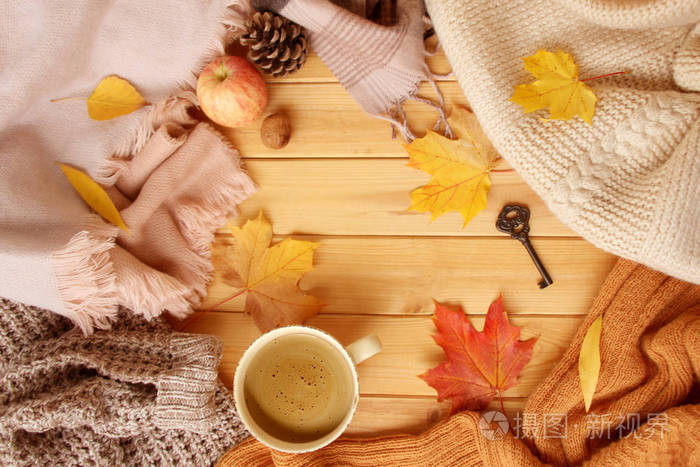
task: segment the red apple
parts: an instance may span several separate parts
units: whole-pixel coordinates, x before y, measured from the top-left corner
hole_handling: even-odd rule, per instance
[[[203,112],[213,121],[223,126],[230,127],[240,127],[252,122],[262,115],[267,105],[268,95],[266,84],[260,74],[251,63],[242,58],[233,56],[223,56],[216,59],[205,67],[198,78],[197,87],[197,96]]]

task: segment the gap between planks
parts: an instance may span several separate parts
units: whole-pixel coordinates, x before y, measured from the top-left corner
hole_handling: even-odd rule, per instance
[[[292,128],[291,139],[286,147],[276,150],[265,147],[260,138],[260,119],[244,127],[238,128],[219,128],[221,132],[229,138],[243,157],[253,156],[257,158],[331,158],[395,157],[405,155],[401,139],[392,140],[390,124],[367,114],[339,83],[303,84],[273,84],[268,85],[269,99],[266,114],[281,112],[288,114]],[[415,101],[407,101],[404,106],[408,119],[409,125],[417,136],[423,135],[437,120],[438,114],[431,106]],[[444,97],[448,107],[457,104],[467,106],[466,98],[457,82],[442,82],[437,84]],[[418,95],[435,100],[437,96],[429,82],[419,85]]]
[[[417,400],[436,401],[435,395],[393,395],[381,394],[363,393],[362,397],[373,399],[378,399]],[[522,402],[528,399],[525,397],[507,397],[503,397],[503,402]]]
[[[328,304],[323,312],[338,314],[367,314],[428,315],[433,313],[432,300],[461,303],[469,314],[485,313],[490,303],[502,292],[508,313],[534,315],[583,315],[587,313],[603,281],[616,260],[614,256],[597,249],[583,239],[533,239],[534,246],[555,282],[544,290],[538,288],[539,273],[520,243],[506,237],[479,239],[413,237],[402,239],[387,237],[365,239],[347,238],[321,238],[314,257],[315,268],[303,277],[300,286]],[[208,309],[233,294],[236,290],[223,282],[216,271],[201,309]],[[240,311],[244,309],[245,298],[240,296],[220,306],[219,310]],[[217,244],[232,245],[231,236],[216,237]]]
[[[360,399],[358,408],[351,424],[345,433],[351,437],[403,434],[419,434],[448,417],[450,410],[450,402],[437,402],[435,398],[406,398],[380,397],[376,398],[363,395]],[[507,415],[512,424],[516,413],[523,410],[526,402],[526,398],[504,398],[503,402]],[[500,404],[497,399],[490,403],[486,410],[500,410]]]
[[[503,234],[466,236],[458,235],[401,235],[395,234],[387,235],[377,234],[373,235],[369,234],[322,234],[300,233],[292,233],[288,235],[273,234],[272,239],[272,243],[280,242],[289,237],[299,240],[318,242],[325,240],[337,239],[350,240],[372,240],[385,239],[406,240],[415,239],[438,240],[459,240],[463,241],[472,240],[513,240]],[[579,236],[529,235],[529,238],[544,240],[584,240]],[[232,243],[230,233],[218,231],[215,234],[215,241],[226,243]]]
[[[290,115],[293,128],[292,139],[288,147],[281,150],[272,150],[262,145],[258,136],[260,120],[240,129],[222,129],[223,133],[228,135],[244,156],[267,157],[277,157],[284,155],[324,157],[334,153],[327,151],[324,143],[330,141],[350,143],[336,147],[347,148],[351,153],[362,157],[372,153],[391,156],[394,150],[390,137],[391,133],[389,124],[368,116],[343,87],[315,53],[310,52],[304,67],[296,73],[282,78],[266,77],[269,97],[267,113],[283,111]],[[451,72],[451,67],[441,50],[436,55],[427,57],[426,62],[443,94],[448,105],[458,103],[467,104],[454,75],[442,76]],[[437,118],[437,113],[427,105],[409,100],[405,105],[412,128],[420,133],[431,127]],[[430,83],[424,82],[419,85],[418,95],[434,99],[437,97]],[[427,48],[432,51],[437,43],[437,38],[431,37],[426,42]],[[229,53],[245,55],[245,48],[235,45]],[[362,142],[350,136],[357,134],[348,130],[361,130],[363,135]]]
[[[327,332],[346,345],[370,333],[376,333],[383,345],[383,351],[358,366],[362,394],[416,396],[434,396],[436,391],[416,376],[444,361],[444,352],[430,337],[436,331],[430,316],[405,316],[400,319],[369,315],[326,315],[322,313],[308,320],[307,324]],[[538,338],[531,360],[521,373],[519,384],[506,391],[505,397],[528,397],[557,363],[568,347],[585,316],[551,318],[546,316],[526,317],[511,315],[510,319],[512,323],[522,328],[521,339]],[[237,363],[245,350],[260,334],[251,317],[241,313],[224,313],[212,311],[191,325],[186,331],[218,335],[223,341],[223,358],[219,367],[220,378],[230,387]],[[482,329],[484,321],[484,316],[473,316],[469,318],[477,329]]]
[[[410,191],[428,183],[430,176],[426,173],[406,166],[404,159],[370,159],[296,160],[292,159],[248,161],[248,171],[260,190],[240,205],[241,214],[234,222],[257,216],[261,209],[272,222],[276,234],[292,233],[346,235],[437,235],[460,236],[504,236],[495,229],[495,221],[504,204],[515,202],[528,205],[531,212],[531,235],[572,237],[577,235],[557,219],[544,202],[520,176],[513,172],[491,174],[492,185],[486,207],[463,228],[463,220],[457,212],[451,212],[431,221],[430,214],[410,211]]]
[[[368,313],[364,314],[336,313],[322,311],[324,317],[346,317],[350,316],[363,317],[371,316],[376,317],[383,317],[393,319],[413,318],[423,316],[431,317],[433,313],[418,314],[374,313]],[[545,318],[549,319],[566,318],[579,318],[583,315],[577,314],[536,314],[518,313],[512,315],[521,318]],[[193,314],[217,312],[217,313],[240,314],[245,315],[246,311],[239,311],[219,309],[203,309],[201,308],[194,311]],[[464,313],[469,319],[474,318],[484,318],[489,310],[484,310],[483,313]]]

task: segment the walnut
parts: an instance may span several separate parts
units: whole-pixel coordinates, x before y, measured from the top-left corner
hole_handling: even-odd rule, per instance
[[[261,138],[264,145],[273,149],[280,149],[286,146],[290,140],[291,128],[289,119],[284,113],[276,113],[271,115],[270,115],[263,120],[261,127]]]

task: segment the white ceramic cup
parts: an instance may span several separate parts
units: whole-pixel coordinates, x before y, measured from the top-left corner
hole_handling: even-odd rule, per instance
[[[264,334],[251,344],[238,363],[234,379],[234,398],[239,416],[251,434],[262,443],[273,449],[285,452],[296,453],[307,452],[319,449],[327,445],[336,439],[345,431],[353,416],[359,401],[359,384],[355,365],[378,353],[381,349],[381,344],[376,334],[371,334],[360,339],[345,347],[329,334],[314,328],[303,326],[288,326],[279,328]],[[353,386],[352,390],[353,401],[349,410],[339,425],[334,429],[321,438],[305,442],[291,442],[279,439],[269,434],[256,423],[247,407],[244,390],[247,373],[252,370],[251,363],[257,353],[276,338],[291,334],[303,334],[312,335],[321,339],[330,344],[346,363],[352,376]]]

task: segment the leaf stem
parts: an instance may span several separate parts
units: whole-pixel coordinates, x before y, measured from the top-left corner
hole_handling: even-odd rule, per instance
[[[53,99],[50,100],[51,103],[55,103],[70,100],[83,100],[86,98],[79,96],[71,96],[73,97],[68,97]]]
[[[499,400],[501,408],[501,410],[503,414],[507,419],[507,415],[504,406],[502,395],[503,394],[499,393]]]
[[[629,71],[619,71],[621,72],[616,72],[602,75],[584,79],[579,80],[579,81],[584,82],[599,79],[616,75],[627,74],[631,72]]]
[[[501,169],[497,170],[495,169],[490,171],[490,172],[499,173],[503,173],[514,172],[514,169],[510,168],[512,169]]]
[[[245,288],[219,302],[207,309],[203,311],[198,312],[194,314],[189,318],[178,328],[178,333],[186,329],[186,328],[200,320],[204,315],[216,308],[245,293],[249,289]]]

